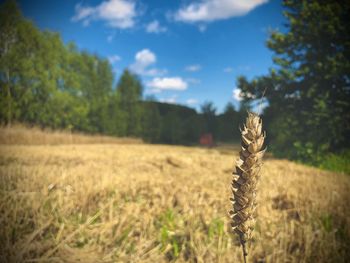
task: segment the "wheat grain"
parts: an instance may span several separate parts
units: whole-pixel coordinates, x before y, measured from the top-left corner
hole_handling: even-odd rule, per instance
[[[255,223],[256,197],[256,187],[260,174],[260,170],[262,163],[262,157],[266,149],[262,150],[265,136],[262,131],[262,119],[256,114],[248,112],[246,123],[241,131],[242,141],[242,145],[239,158],[236,163],[235,170],[233,173],[232,188],[233,197],[231,200],[233,208],[230,212],[230,215],[232,219],[232,228],[238,235],[243,251],[244,262],[246,262],[247,250],[246,243],[251,237],[251,233]]]

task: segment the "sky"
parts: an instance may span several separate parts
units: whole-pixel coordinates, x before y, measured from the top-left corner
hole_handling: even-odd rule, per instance
[[[144,96],[154,96],[158,101],[185,105],[200,110],[200,105],[207,101],[213,102],[220,114],[228,102],[232,102],[239,109],[239,91],[236,86],[237,76],[243,75],[250,79],[267,73],[272,65],[272,53],[266,46],[270,29],[282,29],[285,22],[282,12],[281,0],[112,0],[62,0],[58,1],[36,0],[24,0],[18,2],[24,16],[32,21],[41,29],[59,32],[65,44],[73,40],[80,49],[97,54],[108,59],[112,65],[116,84],[125,67],[139,75],[144,87]]]

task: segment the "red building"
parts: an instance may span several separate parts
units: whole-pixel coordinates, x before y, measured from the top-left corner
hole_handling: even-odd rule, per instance
[[[212,134],[208,133],[207,134],[203,134],[200,138],[200,144],[204,146],[213,146],[214,142],[213,144],[213,138]]]

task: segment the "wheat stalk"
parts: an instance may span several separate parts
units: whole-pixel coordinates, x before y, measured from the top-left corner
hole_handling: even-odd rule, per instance
[[[262,150],[264,142],[265,136],[262,131],[262,119],[256,114],[248,112],[246,123],[241,131],[242,141],[242,145],[239,158],[236,163],[235,170],[233,173],[232,188],[233,198],[230,198],[232,203],[233,208],[230,212],[230,216],[232,220],[231,226],[234,232],[238,234],[240,242],[243,252],[244,262],[246,262],[247,253],[246,242],[251,238],[251,234],[255,223],[256,197],[256,187],[260,174],[260,170],[262,163],[262,157],[266,149]]]

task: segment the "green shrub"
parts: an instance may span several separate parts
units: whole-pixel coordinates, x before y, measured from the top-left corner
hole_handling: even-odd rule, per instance
[[[350,150],[347,150],[340,153],[335,154],[333,153],[328,154],[321,159],[318,166],[319,167],[323,169],[328,170],[350,174]]]

